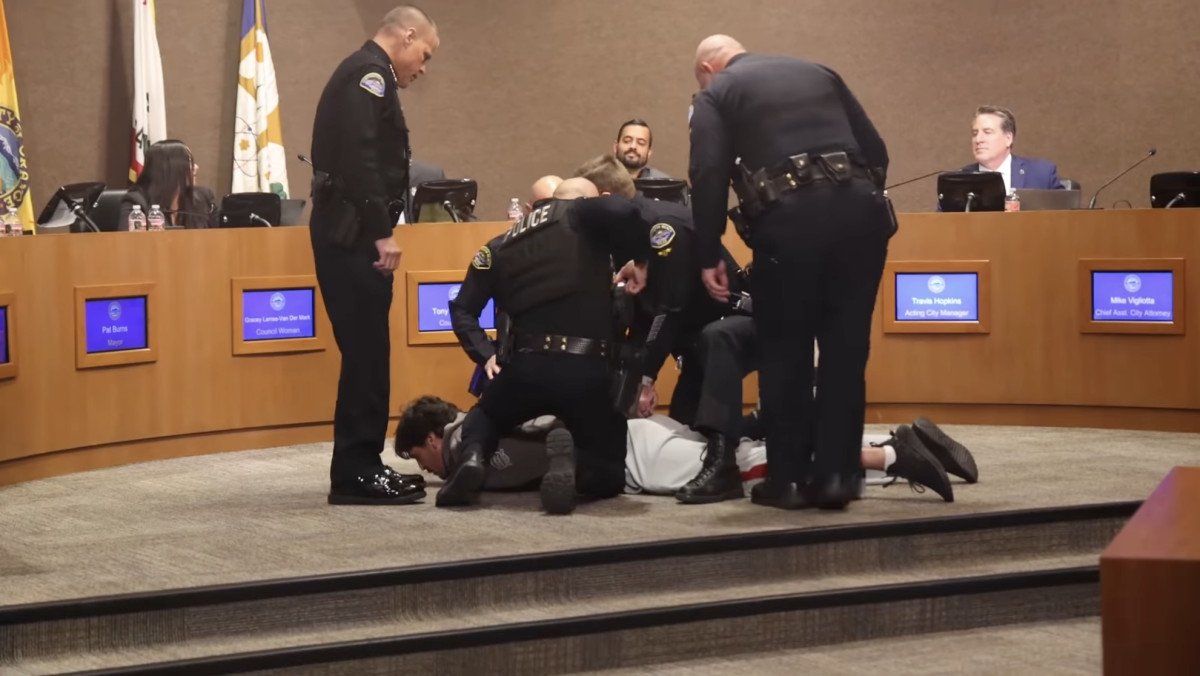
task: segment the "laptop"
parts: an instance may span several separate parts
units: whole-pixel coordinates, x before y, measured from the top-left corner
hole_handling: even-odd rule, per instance
[[[1021,211],[1054,210],[1068,210],[1081,208],[1081,192],[1077,190],[1049,189],[1016,189],[1019,198]]]

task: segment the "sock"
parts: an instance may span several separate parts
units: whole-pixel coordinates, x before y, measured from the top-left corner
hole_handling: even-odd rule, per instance
[[[884,465],[884,471],[890,468],[896,461],[896,453],[894,447],[890,445],[884,445],[883,448],[885,454]]]

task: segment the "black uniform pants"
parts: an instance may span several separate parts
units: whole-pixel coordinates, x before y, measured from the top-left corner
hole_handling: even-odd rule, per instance
[[[315,208],[311,233],[317,279],[342,359],[334,418],[334,445],[330,473],[331,481],[336,484],[382,468],[381,454],[387,431],[390,390],[390,348],[389,313],[393,295],[393,275],[382,274],[372,266],[379,256],[373,242],[360,239],[351,249],[326,241],[320,218],[328,215]]]
[[[892,227],[884,197],[866,180],[855,179],[839,186],[824,181],[789,193],[754,223],[752,285],[760,354],[760,396],[766,428],[769,479],[785,482],[860,473],[859,453],[865,413],[865,377],[872,315]],[[815,399],[812,384],[814,337],[820,351]]]
[[[717,432],[731,438],[738,439],[742,418],[742,382],[746,375],[758,368],[758,348],[754,320],[748,316],[734,315],[709,323],[696,336],[682,355],[682,369],[670,403],[670,417],[704,433]]]
[[[496,449],[501,430],[506,432],[521,423],[539,415],[553,415],[561,420],[572,435],[576,450],[576,488],[582,494],[598,498],[612,497],[622,492],[625,482],[625,465],[627,426],[625,418],[613,411],[609,396],[608,361],[599,357],[537,353],[515,353],[484,391],[478,404],[464,419],[462,443],[464,449],[474,444],[485,450]]]

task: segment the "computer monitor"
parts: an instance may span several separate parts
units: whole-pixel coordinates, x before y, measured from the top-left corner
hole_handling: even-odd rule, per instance
[[[99,194],[91,209],[90,216],[101,232],[110,232],[123,230],[126,225],[118,222],[121,207],[121,203],[128,191],[124,189],[106,189]]]
[[[303,225],[302,218],[303,211],[306,203],[305,199],[281,199],[281,208],[280,225]]]
[[[51,197],[37,218],[36,223],[39,232],[84,232],[92,230],[89,213],[106,186],[101,182],[83,182],[61,186]]]
[[[278,194],[267,192],[230,193],[222,199],[220,211],[219,227],[267,227],[281,225],[281,201]]]
[[[91,354],[144,349],[148,348],[148,333],[147,314],[148,298],[144,296],[97,298],[85,300],[85,319],[86,353]]]
[[[895,322],[979,322],[979,275],[975,272],[952,272],[920,273],[896,272],[895,277]]]
[[[462,286],[462,282],[418,282],[417,287],[418,332],[453,331],[449,310],[450,301],[456,298]],[[494,300],[489,300],[483,309],[479,319],[481,327],[486,330],[494,329],[496,324]]]
[[[315,337],[315,291],[311,286],[302,288],[248,289],[242,291],[242,337],[244,341],[287,340]]]
[[[645,179],[640,178],[634,180],[635,187],[639,193],[647,198],[676,203],[686,206],[690,203],[690,191],[686,181],[678,179],[649,178]]]
[[[1200,172],[1166,172],[1152,175],[1150,183],[1151,203],[1152,208],[1193,208],[1200,207]]]
[[[1021,211],[1058,210],[1068,210],[1079,209],[1081,202],[1081,192],[1077,190],[1055,189],[1016,189]]]
[[[477,197],[478,187],[477,182],[471,179],[448,179],[444,180],[426,181],[418,185],[411,201],[409,213],[410,222],[460,222],[472,219]]]
[[[943,212],[951,212],[1004,211],[1006,194],[1003,178],[999,172],[947,172],[939,175],[937,185],[939,206]]]
[[[1170,270],[1091,270],[1092,292],[1092,307],[1091,320],[1095,322],[1157,322],[1170,323],[1174,321],[1174,272]]]

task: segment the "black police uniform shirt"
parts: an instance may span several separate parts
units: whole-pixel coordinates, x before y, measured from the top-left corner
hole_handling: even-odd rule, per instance
[[[341,197],[355,206],[364,236],[377,240],[390,236],[396,220],[389,211],[389,205],[398,216],[396,208],[407,196],[410,161],[409,134],[400,101],[395,75],[386,52],[373,41],[369,41],[339,65],[328,82],[318,103],[313,132],[312,159],[315,168],[331,175],[341,188]]]
[[[691,119],[689,176],[692,186],[692,201],[697,237],[697,255],[702,268],[714,267],[719,259],[719,239],[726,229],[728,192],[737,157],[749,171],[775,167],[794,154],[847,151],[884,180],[888,164],[887,148],[862,107],[838,75],[828,67],[792,57],[744,53],[734,57],[694,99]]]
[[[468,267],[458,294],[450,303],[450,312],[452,327],[463,349],[476,364],[485,364],[495,353],[495,347],[481,326],[480,315],[488,301],[495,298],[495,274],[493,266],[493,253],[502,243],[507,233],[503,233],[490,240],[475,253]],[[498,314],[503,311],[497,306],[494,311]]]
[[[481,292],[483,284],[462,290],[454,302],[461,316],[477,317],[490,297],[511,316],[515,333],[537,333],[606,340],[612,338],[611,305],[611,261],[645,261],[649,257],[648,226],[635,206],[627,199],[615,196],[604,196],[590,199],[550,200],[514,224],[495,247],[489,246],[492,294],[488,296]],[[472,267],[478,269],[475,261],[483,262],[482,249],[472,261]]]

